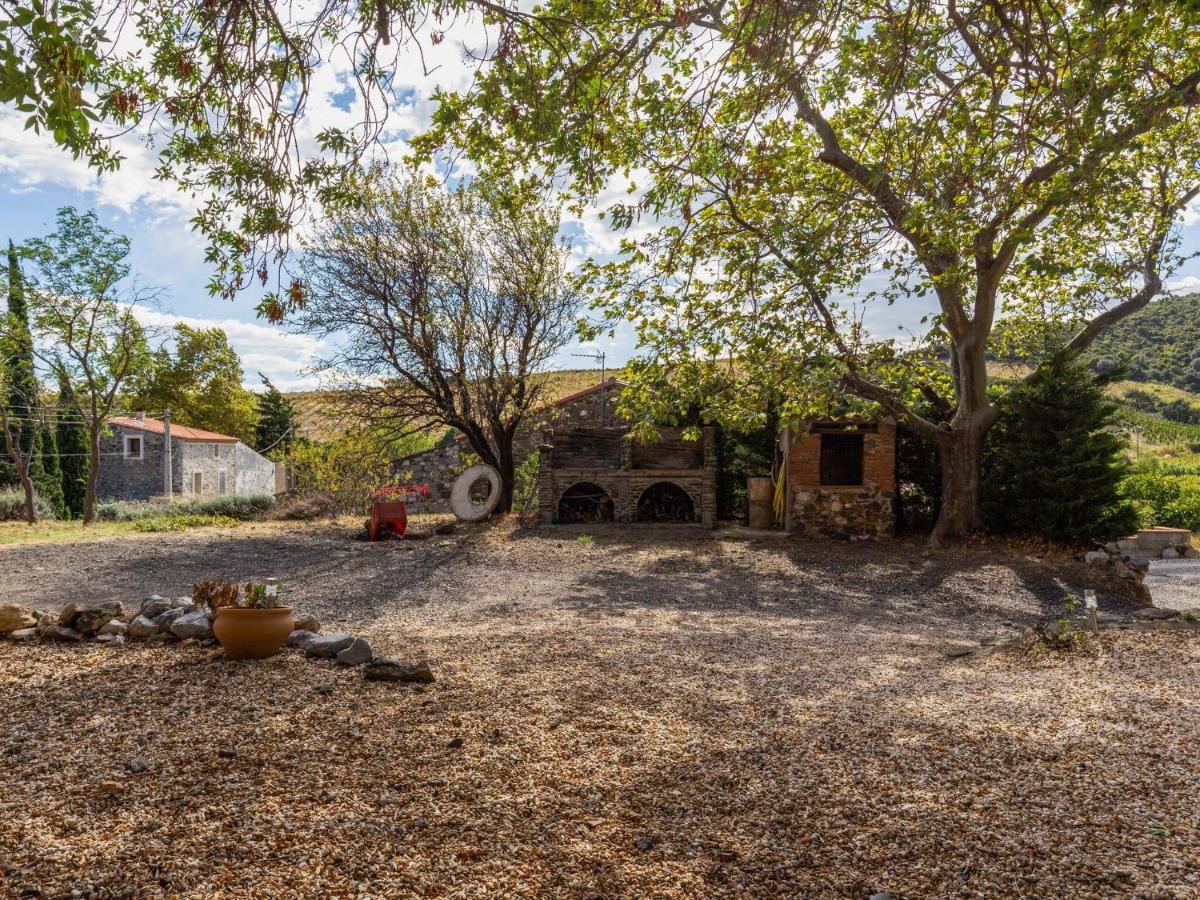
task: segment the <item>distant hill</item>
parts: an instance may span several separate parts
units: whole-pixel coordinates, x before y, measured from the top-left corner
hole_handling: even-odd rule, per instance
[[[316,441],[325,441],[334,438],[352,425],[339,411],[336,392],[328,391],[303,391],[284,393],[296,409],[299,426],[302,434]],[[547,401],[551,402],[597,384],[601,381],[601,369],[573,369],[546,373],[543,377],[548,381]],[[604,377],[609,377],[620,373],[609,368]]]
[[[1156,382],[1194,393],[1200,393],[1200,293],[1164,298],[1150,304],[1144,309],[1105,332],[1093,346],[1098,368],[1105,369],[1124,363],[1128,368],[1128,379],[1137,382]]]

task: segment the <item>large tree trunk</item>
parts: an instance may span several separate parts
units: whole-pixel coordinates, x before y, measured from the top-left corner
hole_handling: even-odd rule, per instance
[[[988,400],[985,340],[967,340],[953,349],[952,368],[958,399],[958,405],[940,449],[940,459],[942,471],[942,493],[940,513],[930,538],[930,543],[936,545],[961,538],[980,528],[979,499],[980,473],[984,440],[987,432],[998,417],[998,409]]]
[[[92,429],[89,435],[89,462],[85,494],[83,526],[91,525],[95,522],[96,514],[96,496],[100,456],[99,437],[100,439],[99,429]]]
[[[501,495],[495,511],[498,514],[505,514],[510,512],[512,508],[515,486],[515,465],[511,436],[506,441],[502,438],[498,448],[496,467],[499,473],[501,482]]]

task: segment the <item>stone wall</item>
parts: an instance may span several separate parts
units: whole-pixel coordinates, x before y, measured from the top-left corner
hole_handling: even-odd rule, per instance
[[[163,496],[164,440],[161,434],[114,426],[109,435],[100,437],[101,455],[97,486],[97,497],[101,500],[145,501]],[[126,459],[124,455],[125,435],[140,437],[143,442],[142,459]]]
[[[624,438],[624,427],[613,428],[559,429],[547,434],[546,439],[552,446],[561,442],[564,453],[555,448],[542,453],[538,475],[538,503],[540,520],[545,524],[557,523],[560,499],[569,488],[580,483],[593,484],[603,489],[613,501],[614,521],[628,523],[638,522],[638,502],[647,489],[664,482],[675,485],[685,491],[691,499],[696,523],[711,527],[716,523],[716,457],[714,428],[704,428],[699,442],[683,442],[682,429],[660,428],[661,441],[638,445]],[[590,441],[601,448],[589,461],[584,451]],[[619,456],[610,450],[613,438],[621,441]],[[685,468],[659,466],[683,461],[693,464]]]
[[[236,476],[235,443],[207,443],[173,440],[173,462],[176,473],[176,490],[188,496],[194,496],[194,477],[197,472],[202,473],[202,490],[200,496],[210,496],[219,494],[220,473],[224,471],[226,480],[225,493],[235,492]]]
[[[896,425],[891,419],[875,422],[842,422],[812,423],[808,429],[798,429],[798,435],[792,444],[789,459],[789,481],[793,531],[802,534],[843,538],[852,537],[876,537],[891,534],[894,527],[895,451]],[[861,484],[845,485],[821,485],[821,436],[831,433],[861,433],[863,437],[863,475]]]
[[[276,490],[276,464],[239,441],[234,447],[235,471],[235,490],[238,495],[247,496],[266,494],[274,494]]]

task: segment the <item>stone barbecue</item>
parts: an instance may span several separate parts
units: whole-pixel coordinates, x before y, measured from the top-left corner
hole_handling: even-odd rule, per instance
[[[694,523],[712,527],[715,523],[716,499],[716,458],[714,429],[702,428],[700,440],[687,440],[681,428],[661,428],[658,440],[643,443],[627,438],[625,427],[578,427],[546,431],[541,451],[538,481],[539,512],[542,523],[557,524],[614,522],[631,523],[671,522]]]
[[[841,420],[810,423],[807,427],[798,429],[789,450],[789,484],[791,529],[800,534],[830,537],[876,537],[891,534],[894,527],[895,457],[896,425],[893,419],[877,420]]]

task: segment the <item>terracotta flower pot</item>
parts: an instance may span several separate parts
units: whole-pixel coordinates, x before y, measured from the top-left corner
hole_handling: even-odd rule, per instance
[[[267,609],[221,607],[213,624],[213,632],[229,659],[261,659],[276,655],[293,629],[294,622],[290,606]]]

